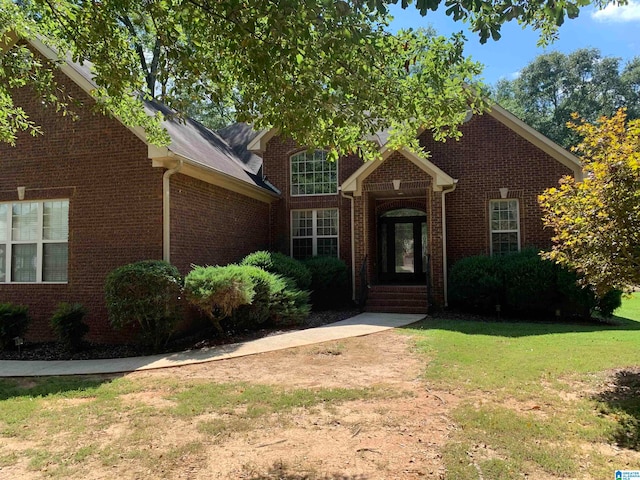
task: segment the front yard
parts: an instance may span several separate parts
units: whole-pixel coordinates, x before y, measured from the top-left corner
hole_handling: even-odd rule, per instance
[[[150,478],[327,480],[402,479],[604,479],[613,478],[615,469],[640,470],[640,295],[625,301],[614,326],[486,322],[438,318],[398,331],[220,362],[113,377],[0,380],[0,478],[146,479]]]

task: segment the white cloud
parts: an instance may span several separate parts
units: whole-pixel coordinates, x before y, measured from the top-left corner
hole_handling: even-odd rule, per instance
[[[508,77],[510,80],[514,80],[520,77],[521,75],[521,71],[516,71],[509,74]]]
[[[609,4],[605,9],[594,11],[591,15],[596,21],[607,22],[627,22],[640,21],[640,1],[636,1],[630,0],[628,4],[623,6],[617,6],[613,4]]]

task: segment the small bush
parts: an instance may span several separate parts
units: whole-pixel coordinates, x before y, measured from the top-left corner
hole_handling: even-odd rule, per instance
[[[299,290],[292,288],[286,288],[274,294],[270,316],[271,320],[275,326],[288,326],[297,325],[303,322],[308,316],[311,310],[310,300],[308,291]]]
[[[542,259],[536,250],[528,249],[506,256],[491,257],[483,256],[469,257],[456,262],[449,275],[449,298],[451,305],[468,311],[486,313],[495,312],[495,306],[500,304],[504,313],[517,316],[555,316],[557,311],[563,316],[576,316],[587,318],[597,311],[606,316],[610,316],[615,308],[619,307],[622,293],[614,291],[608,293],[601,298],[597,297],[591,288],[580,284],[577,274],[549,261]]]
[[[62,302],[58,305],[51,319],[51,325],[64,349],[71,352],[78,351],[82,346],[84,334],[85,336],[89,329],[87,324],[82,321],[86,313],[82,305],[77,303],[71,304]]]
[[[107,276],[105,287],[106,304],[111,325],[118,330],[127,327],[134,327],[138,329],[140,343],[157,351],[165,345],[173,333],[181,316],[180,301],[182,289],[182,279],[177,268],[163,261],[149,260],[125,265],[114,270]]]
[[[495,305],[500,303],[502,280],[497,264],[492,257],[480,256],[474,256],[462,259],[455,263],[449,275],[449,300],[452,306],[458,306],[467,310],[485,312],[495,309]]]
[[[8,303],[0,303],[0,350],[8,349],[15,345],[14,340],[15,337],[23,337],[28,327],[30,320],[28,313],[28,307],[15,305]]]
[[[346,264],[340,259],[333,257],[313,257],[303,261],[311,272],[312,278],[311,287],[312,291],[311,296],[311,300],[314,310],[323,310],[343,307],[348,300],[349,296],[349,283],[348,270]]]
[[[220,333],[223,331],[220,322],[224,318],[231,316],[238,307],[251,304],[255,294],[254,283],[247,269],[237,265],[196,267],[185,277],[185,295],[188,301],[197,307],[207,315]]]
[[[241,265],[250,265],[258,267],[264,270],[281,276],[293,280],[297,289],[306,290],[310,288],[312,280],[312,275],[308,268],[301,262],[297,260],[278,252],[258,251],[247,256],[241,261]]]
[[[249,329],[255,328],[267,322],[271,319],[273,305],[275,296],[284,290],[288,287],[287,282],[281,277],[257,267],[249,265],[240,267],[246,271],[252,281],[255,294],[250,304],[241,305],[235,309],[232,315],[232,322],[235,327]]]

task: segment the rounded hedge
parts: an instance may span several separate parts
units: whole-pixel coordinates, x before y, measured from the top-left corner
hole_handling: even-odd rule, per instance
[[[140,343],[155,350],[164,346],[174,332],[181,315],[180,302],[182,291],[182,278],[177,268],[163,261],[148,260],[132,263],[115,269],[107,276],[105,284],[105,297],[111,325],[116,329],[135,327],[138,331]]]
[[[310,288],[312,280],[312,275],[308,268],[301,262],[297,260],[278,252],[262,251],[258,251],[248,255],[241,261],[241,265],[251,265],[292,280],[297,288],[305,290]]]

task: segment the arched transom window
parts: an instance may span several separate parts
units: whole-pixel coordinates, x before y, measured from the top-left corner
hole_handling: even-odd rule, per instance
[[[316,150],[312,152],[303,151],[291,156],[291,196],[318,195],[337,194],[338,189],[337,166],[337,162],[328,162],[326,152],[322,150]]]

